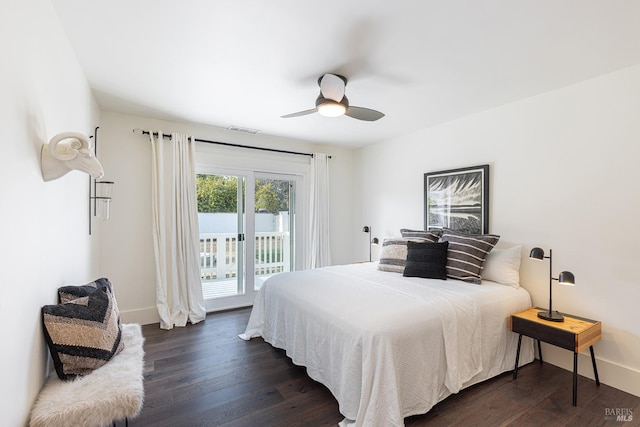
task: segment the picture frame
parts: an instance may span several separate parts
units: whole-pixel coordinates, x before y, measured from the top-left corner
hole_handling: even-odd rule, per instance
[[[487,234],[489,230],[489,164],[476,166],[424,173],[424,182],[425,230],[447,228],[470,234]]]

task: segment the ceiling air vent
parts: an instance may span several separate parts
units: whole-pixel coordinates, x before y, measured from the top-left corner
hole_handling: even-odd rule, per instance
[[[251,134],[257,134],[259,131],[260,130],[247,128],[231,125],[226,129],[238,132],[246,133]]]

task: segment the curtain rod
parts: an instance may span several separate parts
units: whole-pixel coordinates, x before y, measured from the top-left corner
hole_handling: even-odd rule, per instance
[[[216,141],[207,140],[195,138],[193,139],[197,142],[220,145],[241,148],[250,149],[273,152],[283,153],[288,154],[308,156],[313,158],[315,154],[311,153],[298,152],[285,150],[254,146],[250,146],[238,144]],[[136,128],[132,130],[135,134],[138,130],[144,135],[149,135],[151,132]],[[163,133],[163,137],[171,138],[171,134],[167,134]],[[158,132],[153,132],[153,136],[158,136]],[[329,155],[328,158],[332,158]]]

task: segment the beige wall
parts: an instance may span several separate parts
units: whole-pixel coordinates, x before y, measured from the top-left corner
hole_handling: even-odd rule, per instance
[[[124,321],[139,322],[145,324],[158,322],[155,298],[155,266],[153,243],[151,231],[151,151],[148,137],[132,133],[133,128],[160,130],[164,132],[184,132],[203,139],[305,152],[324,152],[332,155],[330,162],[331,210],[332,262],[336,264],[353,262],[353,247],[349,237],[354,226],[351,211],[353,150],[326,145],[315,145],[262,135],[249,135],[215,127],[165,121],[111,112],[103,112],[100,133],[100,157],[106,172],[105,179],[116,181],[110,220],[99,224],[102,230],[101,253],[101,274],[112,280]],[[232,168],[255,168],[262,171],[273,172],[293,171],[303,173],[308,169],[309,158],[241,149],[197,144],[199,156],[209,158],[214,166]]]
[[[88,175],[76,171],[54,181],[44,183],[40,169],[40,147],[58,132],[73,131],[91,134],[99,119],[98,110],[79,65],[48,0],[23,0],[3,4],[0,20],[0,42],[2,57],[0,72],[0,115],[2,126],[2,154],[0,158],[0,282],[3,295],[0,299],[1,348],[0,355],[3,377],[0,384],[2,425],[17,426],[26,424],[31,406],[44,381],[47,362],[47,351],[41,328],[40,306],[57,302],[57,287],[67,284],[83,284],[93,279],[97,269],[97,235],[90,237],[88,233]]]
[[[554,286],[554,309],[600,320],[603,325],[602,341],[595,346],[601,381],[640,396],[640,289],[638,285],[640,244],[640,194],[636,188],[640,179],[640,127],[638,119],[640,108],[640,65],[561,89],[362,149],[356,160],[361,198],[356,222],[372,223],[377,237],[399,234],[400,227],[423,227],[423,174],[427,172],[490,163],[490,232],[502,235],[502,245],[523,244],[522,284],[531,294],[535,305],[548,306],[548,263],[531,263],[526,255],[533,246],[553,249],[555,277],[562,270],[573,271],[577,281],[576,287]],[[546,347],[546,360],[571,369],[573,357],[566,351]],[[582,375],[592,376],[589,359],[585,356],[580,359]]]

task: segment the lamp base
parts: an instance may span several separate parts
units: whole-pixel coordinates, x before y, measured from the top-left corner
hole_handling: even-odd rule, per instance
[[[556,311],[555,312],[551,312],[547,311],[542,311],[538,312],[538,317],[549,321],[559,322],[563,322],[564,318],[560,313]]]

